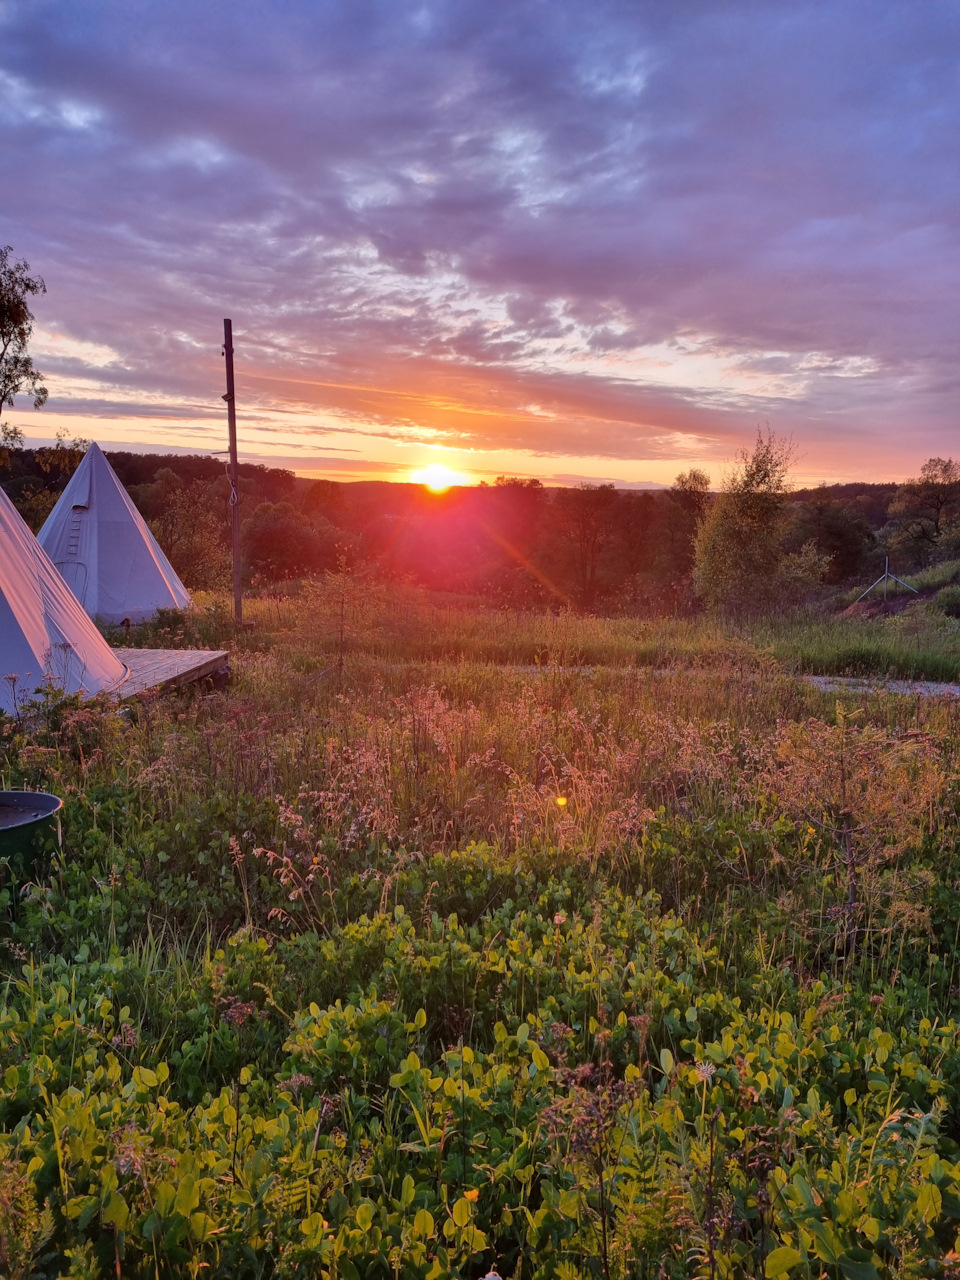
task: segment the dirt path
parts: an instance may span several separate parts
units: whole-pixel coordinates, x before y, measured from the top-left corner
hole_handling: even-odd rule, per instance
[[[960,684],[920,680],[858,678],[806,675],[801,678],[824,692],[836,691],[861,692],[867,694],[888,693],[912,696],[960,698]]]
[[[804,674],[795,677],[825,692],[849,692],[870,695],[885,693],[907,696],[960,698],[960,683],[930,681],[926,680],[888,679],[877,677],[850,677]],[[664,677],[677,674],[674,668],[654,668],[654,674]],[[542,672],[543,668],[522,666],[517,668],[531,673]],[[584,670],[593,670],[593,668],[570,668],[560,668],[565,671]],[[708,668],[697,672],[699,677],[709,673]]]

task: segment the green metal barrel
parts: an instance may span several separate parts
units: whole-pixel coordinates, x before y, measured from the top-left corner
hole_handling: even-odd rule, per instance
[[[47,872],[50,851],[60,843],[59,813],[63,802],[59,797],[48,793],[24,791],[0,791],[0,884],[12,881],[19,883],[35,880]]]

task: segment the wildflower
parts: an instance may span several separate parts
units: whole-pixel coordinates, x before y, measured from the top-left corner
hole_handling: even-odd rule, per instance
[[[815,833],[815,828],[811,826],[808,826],[807,831],[808,835],[814,835]]]
[[[558,927],[564,924],[567,918],[565,914],[561,912],[556,912],[553,918],[554,925]]]
[[[479,1199],[479,1189],[473,1188],[464,1192],[464,1198],[474,1204]]]
[[[112,1037],[111,1043],[114,1048],[131,1048],[136,1046],[138,1037],[136,1031],[132,1025],[128,1023],[124,1023],[117,1034]]]
[[[695,1063],[695,1070],[700,1079],[705,1082],[709,1082],[715,1074],[716,1070],[715,1064],[697,1060]]]
[[[239,1029],[256,1013],[256,1006],[254,1002],[245,1003],[234,997],[221,1014],[222,1020]]]
[[[284,1082],[288,1089],[296,1096],[305,1089],[312,1087],[313,1081],[311,1077],[302,1073],[295,1073]]]
[[[568,797],[561,795],[556,797],[556,804],[561,807],[567,806],[568,801]]]

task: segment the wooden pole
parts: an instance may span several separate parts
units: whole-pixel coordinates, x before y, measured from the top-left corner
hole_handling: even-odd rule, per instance
[[[232,524],[234,618],[237,626],[242,625],[242,598],[239,501],[237,443],[232,330],[232,321],[224,318],[224,353],[226,364],[226,393],[223,398],[226,402],[228,413],[230,480],[231,490],[230,499]]]

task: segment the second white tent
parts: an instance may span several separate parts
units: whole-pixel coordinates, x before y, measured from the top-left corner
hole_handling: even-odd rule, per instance
[[[133,624],[149,619],[161,608],[183,609],[190,604],[190,596],[98,445],[91,445],[38,535],[38,540],[90,616],[112,625]]]

